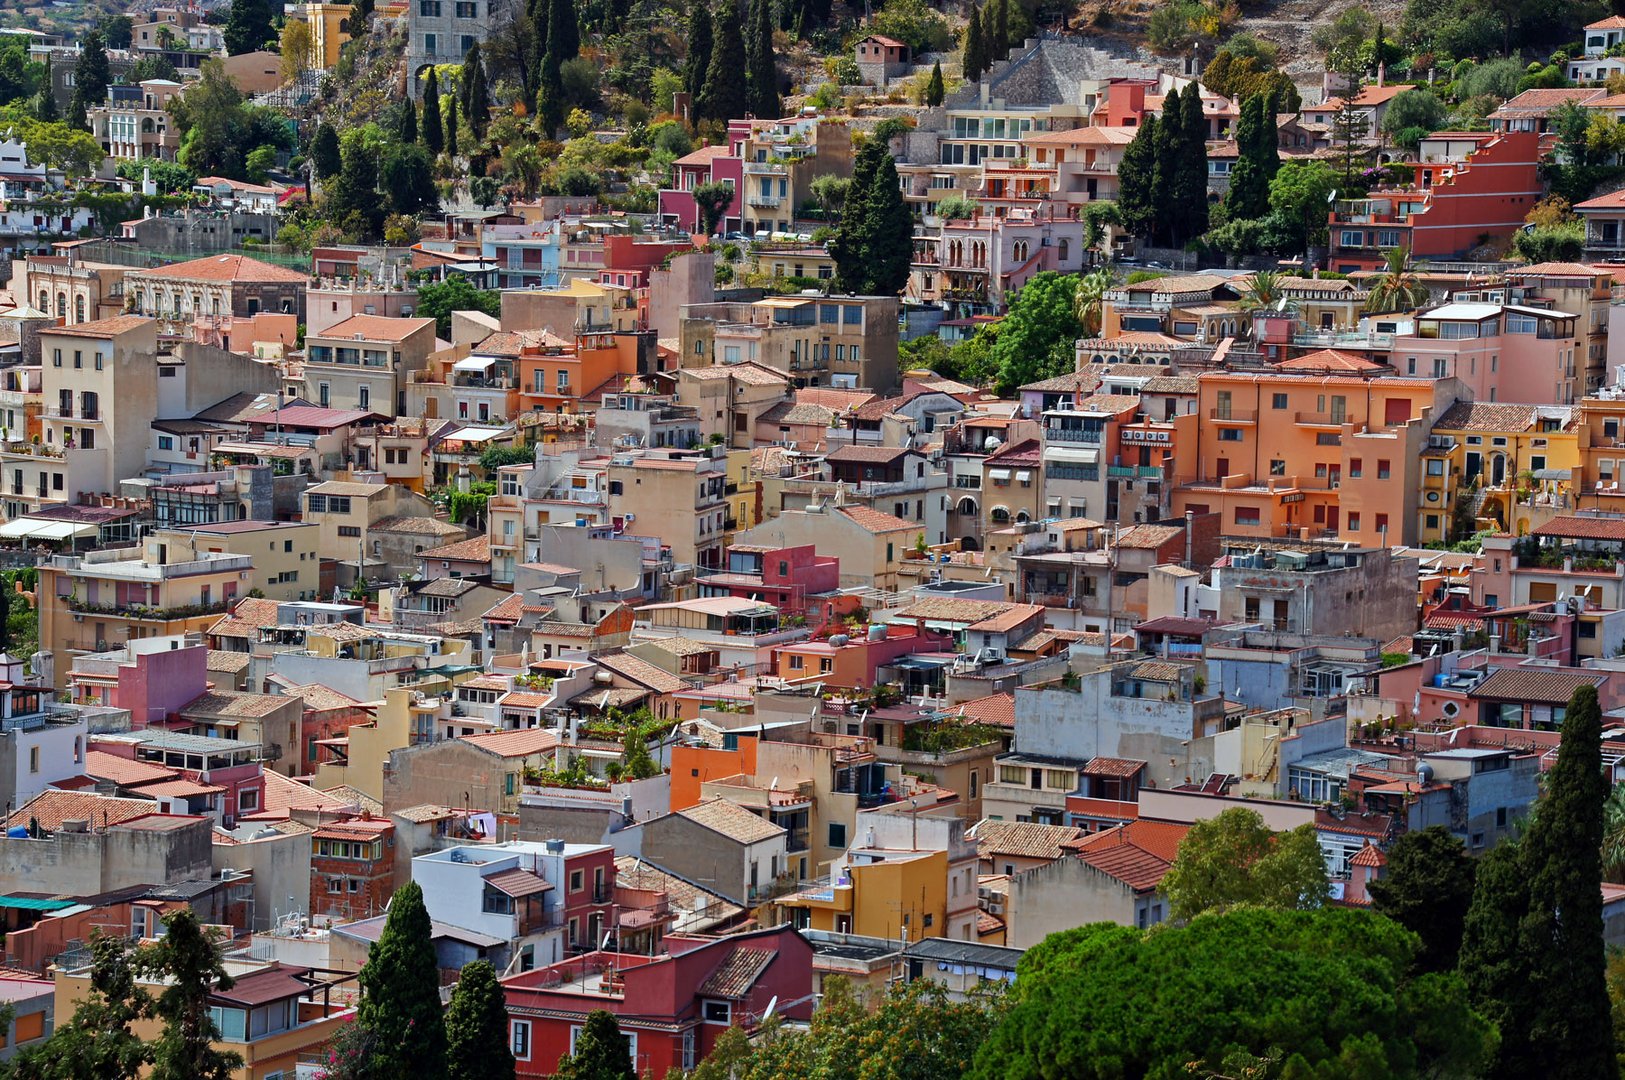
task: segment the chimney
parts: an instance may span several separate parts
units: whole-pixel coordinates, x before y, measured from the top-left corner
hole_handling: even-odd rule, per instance
[[[1384,86],[1385,82],[1385,62],[1379,60],[1377,71],[1377,80],[1376,85],[1380,88]]]

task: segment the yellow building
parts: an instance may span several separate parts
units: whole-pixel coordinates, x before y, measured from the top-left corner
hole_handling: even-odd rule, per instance
[[[304,17],[310,26],[312,42],[312,62],[325,69],[332,69],[338,62],[342,46],[351,39],[345,25],[353,8],[348,4],[307,2],[304,6]]]
[[[836,871],[830,878],[777,900],[789,922],[801,929],[813,929],[895,940],[945,936],[948,912],[948,855],[946,851],[904,851],[887,853],[876,861],[850,864]],[[879,853],[869,852],[863,857],[870,858]]]
[[[218,989],[209,996],[209,1006],[223,1037],[212,1044],[216,1050],[239,1054],[244,1063],[230,1074],[237,1080],[268,1080],[292,1077],[308,1060],[318,1059],[337,1030],[354,1019],[354,1010],[346,995],[330,993],[334,984],[355,976],[333,979],[304,966],[233,958],[223,964],[235,982],[231,989]],[[91,990],[90,965],[55,970],[54,1017],[58,1027],[68,1022]],[[145,1042],[162,1034],[162,1022],[149,1018],[132,1023],[130,1031]],[[147,992],[156,996],[163,988],[161,983],[141,979]]]
[[[724,490],[728,505],[725,526],[728,532],[728,542],[732,542],[732,533],[755,527],[763,518],[763,492],[759,473],[752,468],[752,450],[730,450],[727,455],[727,477]]]
[[[434,741],[438,721],[450,716],[450,703],[437,696],[427,696],[412,688],[398,687],[389,690],[372,723],[349,727],[344,744],[330,744],[331,759],[321,762],[315,770],[313,786],[321,791],[344,784],[382,801],[384,765],[392,751],[410,746]]]
[[[250,556],[254,562],[248,587],[259,590],[267,598],[284,601],[319,600],[318,526],[310,523],[251,520],[241,520],[158,530],[153,535],[169,545],[171,556],[178,560],[193,558],[200,554],[224,554]]]
[[[1449,539],[1457,515],[1471,515],[1470,530],[1491,527],[1520,536],[1574,505],[1572,479],[1580,465],[1576,409],[1572,406],[1511,404],[1461,401],[1446,409],[1431,429],[1423,458],[1417,502],[1419,542]]]

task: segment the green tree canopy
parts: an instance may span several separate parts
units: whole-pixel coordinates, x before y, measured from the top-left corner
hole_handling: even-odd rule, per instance
[[[1471,904],[1476,863],[1466,852],[1464,843],[1442,825],[1403,834],[1391,847],[1383,876],[1369,884],[1375,910],[1415,933],[1421,942],[1416,957],[1417,970],[1425,972],[1448,972],[1456,970],[1467,909]]]
[[[273,27],[273,19],[280,11],[280,6],[274,7],[271,0],[233,0],[222,32],[228,54],[235,55],[257,51],[268,46],[276,37]]]
[[[408,882],[391,896],[386,923],[378,940],[372,945],[358,978],[363,993],[355,1022],[377,1039],[367,1068],[370,1074],[381,1078],[411,1076],[432,1080],[446,1075],[446,1024],[439,996],[439,974],[432,941],[430,921],[418,882]]]
[[[508,1021],[503,992],[495,970],[488,961],[481,960],[465,965],[453,993],[446,1018],[447,1048],[447,1080],[512,1080],[515,1072],[515,1061],[509,1044]]]
[[[1075,362],[1075,342],[1083,330],[1075,307],[1079,277],[1045,270],[1035,275],[1024,284],[1011,302],[990,357],[996,373],[996,387],[1001,396],[1012,394],[1019,386],[1074,370]]]
[[[337,174],[342,167],[342,163],[339,138],[335,129],[325,122],[320,122],[313,137],[309,156],[316,179],[324,180]]]
[[[687,37],[688,41],[688,53],[683,72],[684,88],[689,95],[691,109],[697,109],[700,103],[709,66],[712,47],[712,19],[708,5],[703,2],[694,2],[690,8]],[[657,109],[671,109],[671,102],[655,102]]]
[[[437,333],[443,338],[449,338],[451,316],[454,311],[475,311],[494,316],[500,315],[502,301],[498,292],[478,289],[461,275],[451,275],[441,282],[423,285],[418,290],[418,315],[435,318],[437,322]]]
[[[428,74],[424,91],[421,131],[422,141],[432,157],[438,156],[444,147],[443,120],[438,77],[432,67]]]
[[[1011,1008],[976,1054],[973,1080],[1119,1080],[1126,1077],[1249,1076],[1413,1078],[1476,1075],[1494,1044],[1494,1028],[1467,1006],[1456,975],[1412,974],[1417,939],[1398,925],[1369,911],[1331,908],[1315,911],[1240,909],[1149,933],[1107,923],[1053,934],[1021,959]],[[1267,1059],[1278,1067],[1246,1072]]]
[[[1270,184],[1270,203],[1273,215],[1278,218],[1285,238],[1300,254],[1315,245],[1325,245],[1327,238],[1330,195],[1339,187],[1339,179],[1335,170],[1324,161],[1289,161],[1283,163]]]
[[[25,1050],[12,1062],[18,1080],[132,1080],[151,1059],[151,1047],[131,1030],[131,1025],[151,1008],[151,999],[137,981],[132,952],[122,939],[96,933],[89,942],[92,956],[88,995],[78,1003],[71,1017],[57,1017],[54,1033],[46,1042]]]
[[[562,1057],[555,1075],[560,1080],[637,1080],[637,1073],[633,1066],[629,1039],[620,1030],[614,1014],[604,1010],[593,1010],[588,1016],[576,1040],[574,1053]]]
[[[1149,236],[1162,209],[1157,193],[1157,147],[1160,140],[1160,122],[1156,116],[1147,114],[1124,152],[1119,165],[1119,215],[1124,227],[1133,235],[1143,237]]]
[[[388,196],[393,212],[408,215],[416,215],[437,205],[438,195],[433,176],[433,165],[426,148],[414,142],[396,147],[385,159],[379,179],[379,187]]]
[[[234,981],[222,963],[220,942],[208,935],[191,909],[182,909],[163,917],[166,934],[137,951],[135,968],[148,977],[164,979],[164,987],[152,1001],[151,1013],[164,1023],[162,1034],[151,1043],[151,1080],[229,1080],[243,1064],[242,1055],[213,1047],[222,1036],[211,1015],[210,996],[216,989],[229,990]]]
[[[1178,853],[1162,884],[1173,919],[1189,920],[1205,912],[1249,905],[1285,909],[1313,909],[1322,906],[1330,893],[1325,866],[1313,824],[1282,833],[1271,831],[1256,811],[1239,807],[1226,810],[1216,817],[1195,823],[1179,844]]]
[[[71,122],[78,127],[85,127],[86,111],[105,102],[110,77],[109,66],[102,35],[99,30],[91,29],[84,37],[74,71],[74,86],[70,108]]]
[[[747,86],[743,73],[748,69],[737,4],[731,0],[723,0],[712,13],[712,44],[707,71],[698,105],[698,115],[707,120],[725,121],[744,116],[749,106]]]

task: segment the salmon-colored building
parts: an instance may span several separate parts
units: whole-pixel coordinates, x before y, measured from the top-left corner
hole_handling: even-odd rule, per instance
[[[1510,239],[1544,191],[1538,171],[1540,159],[1539,134],[1532,132],[1471,133],[1447,132],[1423,140],[1411,185],[1373,189],[1362,199],[1340,200],[1330,215],[1329,265],[1338,272],[1380,268],[1386,249],[1406,248],[1416,257],[1446,258],[1461,255],[1489,241]]]
[[[1414,333],[1394,336],[1389,360],[1396,371],[1404,376],[1454,378],[1463,384],[1472,400],[1542,405],[1572,403],[1584,396],[1587,376],[1584,330],[1578,313],[1516,305],[1456,301],[1417,316]]]
[[[1415,544],[1418,529],[1413,496],[1420,482],[1421,457],[1433,419],[1465,392],[1457,380],[1210,372],[1198,376],[1200,428],[1195,439],[1179,442],[1172,513],[1219,513],[1225,534],[1301,538],[1333,536],[1365,545]]]

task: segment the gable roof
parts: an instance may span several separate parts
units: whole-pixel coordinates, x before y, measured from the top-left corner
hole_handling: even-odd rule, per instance
[[[677,811],[679,815],[711,831],[742,844],[753,844],[785,835],[785,829],[725,799],[717,798]]]
[[[310,279],[308,274],[267,263],[244,256],[227,254],[210,256],[147,269],[130,270],[127,276],[142,279],[153,279],[222,282],[292,283],[306,284]]]
[[[835,507],[835,512],[846,517],[867,532],[879,534],[901,531],[921,532],[919,524],[871,508],[858,506]]]
[[[158,812],[158,804],[151,800],[97,795],[89,792],[53,790],[43,791],[24,804],[5,821],[6,827],[26,827],[36,820],[42,829],[53,831],[60,829],[64,820],[85,820],[95,827],[118,824]]]
[[[489,562],[491,558],[489,536],[482,533],[464,540],[419,552],[416,557],[422,559],[436,559],[450,561]]]
[[[538,728],[523,729],[461,736],[457,741],[469,744],[481,750],[503,758],[522,758],[542,753],[558,745],[557,731]]]
[[[967,839],[975,839],[980,857],[989,858],[1000,855],[1036,859],[1058,859],[1066,853],[1063,844],[1086,835],[1086,830],[1079,827],[1051,825],[1028,822],[1011,822],[983,820],[967,831]]]

